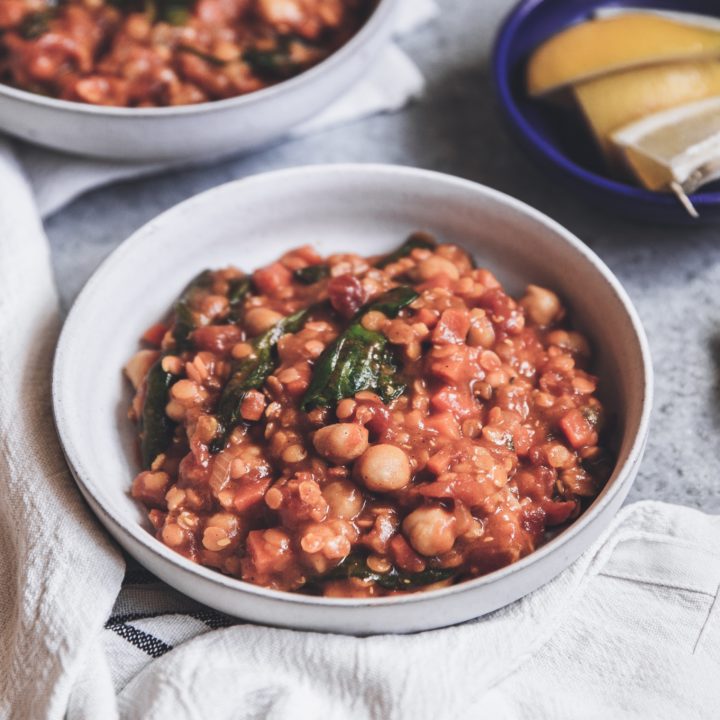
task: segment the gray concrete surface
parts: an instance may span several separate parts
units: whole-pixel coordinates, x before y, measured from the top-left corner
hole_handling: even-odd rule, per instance
[[[656,403],[649,447],[630,500],[653,498],[720,512],[720,232],[714,227],[689,228],[644,226],[597,211],[555,187],[525,158],[503,129],[491,91],[488,57],[496,28],[511,4],[510,0],[440,0],[441,18],[402,42],[429,80],[425,99],[399,114],[377,117],[277,147],[251,157],[231,160],[207,169],[182,172],[100,190],[81,198],[48,222],[57,278],[64,305],[68,306],[99,262],[135,229],[165,209],[202,190],[251,173],[301,164],[350,161],[399,163],[447,172],[485,183],[512,194],[546,212],[580,236],[603,257],[624,284],[636,304],[649,335],[656,367]]]

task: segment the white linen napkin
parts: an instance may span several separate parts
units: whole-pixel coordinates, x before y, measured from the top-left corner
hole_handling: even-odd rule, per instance
[[[185,642],[182,619],[171,611],[155,618],[126,620],[124,626],[137,628],[167,645],[160,658],[144,663],[128,682],[120,679],[117,701],[120,716],[129,720],[212,717],[218,719],[282,718],[387,720],[488,717],[536,720],[640,718],[663,720],[716,718],[720,702],[718,675],[720,668],[720,519],[694,510],[645,501],[625,508],[601,541],[559,577],[526,598],[483,619],[452,628],[403,637],[385,636],[359,639],[241,625],[213,631],[202,628],[195,639]],[[116,625],[106,629],[106,649],[121,644]]]
[[[530,596],[488,617],[453,628],[403,637],[384,636],[361,639],[282,630],[244,624],[188,600],[131,563],[120,591],[123,561],[82,502],[65,467],[51,423],[49,372],[58,326],[57,298],[52,284],[48,248],[27,180],[8,146],[0,146],[0,499],[0,719],[96,720],[309,718],[386,720],[477,717],[545,719],[588,718],[715,719],[720,702],[720,520],[686,508],[648,502],[625,507],[601,541],[560,576]]]
[[[58,302],[53,283],[48,247],[29,186],[7,144],[0,140],[0,579],[0,718],[62,718],[73,686],[119,592],[124,562],[88,512],[67,469],[55,435],[50,396],[50,369],[60,322]]]
[[[31,183],[41,216],[46,218],[83,193],[112,182],[134,178],[188,165],[187,161],[180,163],[127,163],[81,158],[18,142],[16,151]],[[424,79],[416,65],[397,45],[390,44],[377,58],[360,81],[319,115],[294,130],[292,136],[297,137],[385,112],[397,111],[422,94],[425,84]],[[439,12],[433,0],[401,0],[395,18],[395,37],[406,35],[431,19]],[[208,164],[221,158],[215,157],[200,164]]]

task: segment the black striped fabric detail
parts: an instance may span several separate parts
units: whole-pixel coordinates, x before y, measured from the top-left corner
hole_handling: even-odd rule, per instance
[[[105,627],[111,630],[130,643],[135,647],[153,658],[158,658],[173,649],[172,646],[153,636],[129,624],[123,623],[108,624]]]
[[[170,614],[178,614],[196,619],[205,623],[209,628],[214,629],[229,627],[236,623],[233,619],[221,613],[208,609],[194,611],[177,613],[167,612],[145,613],[132,613],[128,614],[111,616],[105,625],[106,629],[111,629],[114,625],[130,623],[139,620],[149,619]]]
[[[114,632],[138,649],[153,658],[158,658],[173,649],[172,646],[149,633],[136,627],[132,623],[138,620],[145,620],[166,615],[169,613],[160,612],[152,614],[138,613],[112,616],[105,624],[105,628]],[[193,612],[182,613],[182,615],[193,618],[205,623],[211,629],[217,629],[231,626],[235,622],[230,618],[220,613],[208,609],[204,609]]]
[[[177,615],[193,618],[202,622],[211,630],[229,627],[237,622],[228,616],[205,607],[187,598],[181,609],[177,609],[177,603],[168,603],[168,607],[154,612],[120,613],[111,616],[105,624],[106,629],[112,631],[138,649],[153,658],[157,658],[172,650],[173,646],[156,637],[146,630],[141,630],[133,624],[137,621],[172,615]],[[125,553],[126,570],[122,586],[146,586],[154,584],[162,585],[161,581]],[[159,603],[161,609],[163,603]]]

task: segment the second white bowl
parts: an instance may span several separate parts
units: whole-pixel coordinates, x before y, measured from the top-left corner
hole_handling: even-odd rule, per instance
[[[293,78],[262,90],[238,97],[193,105],[152,108],[126,108],[104,107],[50,98],[0,84],[0,130],[25,140],[65,152],[128,162],[162,162],[212,158],[224,154],[254,150],[282,137],[298,125],[316,115],[351,87],[377,56],[391,35],[398,0],[382,0],[366,23],[350,41],[320,64]]]

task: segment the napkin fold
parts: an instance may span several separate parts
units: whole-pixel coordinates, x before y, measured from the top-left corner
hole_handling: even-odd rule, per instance
[[[156,163],[126,163],[78,157],[18,142],[16,152],[31,184],[41,217],[46,218],[85,192],[115,182],[149,175],[192,165],[207,165],[222,159],[216,156],[202,162]],[[415,64],[397,45],[390,44],[380,54],[357,83],[325,110],[293,131],[289,138],[302,136],[385,112],[397,111],[422,94],[425,86],[424,78]],[[396,38],[406,35],[432,19],[439,12],[433,0],[402,0],[398,6],[394,20]]]

